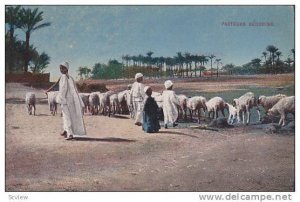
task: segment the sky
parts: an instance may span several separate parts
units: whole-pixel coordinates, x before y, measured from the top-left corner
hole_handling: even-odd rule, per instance
[[[268,45],[275,45],[283,54],[281,58],[285,59],[291,54],[290,49],[294,48],[294,8],[290,6],[164,6],[147,6],[30,6],[30,8],[38,8],[43,12],[44,22],[51,22],[51,26],[37,30],[31,35],[30,43],[36,47],[39,52],[45,52],[50,56],[51,60],[45,72],[51,72],[51,80],[55,80],[60,75],[58,65],[67,60],[70,64],[70,72],[74,77],[78,76],[76,70],[81,66],[87,66],[91,68],[95,63],[106,63],[111,59],[116,59],[121,62],[122,55],[145,55],[149,51],[154,52],[153,57],[167,56],[174,57],[177,52],[208,55],[213,54],[225,64],[232,63],[236,65],[242,65],[258,57],[260,58]],[[24,40],[26,36],[21,32],[17,32],[19,38]],[[263,26],[249,26],[252,22],[263,24]],[[243,26],[237,26],[238,22]]]

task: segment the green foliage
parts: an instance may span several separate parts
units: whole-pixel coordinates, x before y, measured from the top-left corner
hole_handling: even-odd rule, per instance
[[[122,74],[122,64],[116,60],[111,60],[106,64],[96,63],[93,68],[91,72],[92,74],[92,78],[97,79],[114,79],[121,78]]]
[[[31,64],[30,68],[33,73],[44,73],[44,71],[47,67],[50,61],[50,57],[44,52],[43,51],[40,55],[37,51],[33,51],[33,52],[31,60]]]
[[[46,67],[49,63],[50,57],[45,53],[39,54],[34,47],[29,41],[32,32],[47,26],[50,26],[50,22],[42,23],[43,19],[43,12],[39,12],[37,8],[33,10],[23,8],[20,6],[13,7],[8,5],[5,9],[5,23],[8,28],[6,31],[5,42],[6,56],[5,66],[7,72],[18,72],[22,71],[23,66],[23,71],[27,72],[29,64],[34,65],[29,68],[35,73],[41,73]],[[18,41],[14,35],[15,29],[20,29],[24,31],[26,37],[24,41]]]
[[[85,79],[89,78],[92,71],[92,70],[85,66],[86,67],[79,67],[77,71],[78,71],[78,76],[79,74],[80,79]]]

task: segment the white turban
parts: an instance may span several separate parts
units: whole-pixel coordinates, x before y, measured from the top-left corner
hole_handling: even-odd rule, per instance
[[[144,89],[145,94],[147,91],[150,87],[151,86],[145,86]]]
[[[143,77],[143,74],[141,73],[136,73],[135,78],[136,79]]]
[[[173,86],[173,82],[170,80],[166,80],[168,81],[165,81],[164,85],[166,89],[171,88],[169,87]]]
[[[64,62],[59,65],[66,67],[68,70],[69,68],[69,63],[68,62]]]

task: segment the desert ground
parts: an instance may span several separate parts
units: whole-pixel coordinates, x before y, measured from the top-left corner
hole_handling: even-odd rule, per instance
[[[193,128],[189,126],[197,126],[197,123],[180,123],[179,127],[166,129],[162,128],[159,133],[151,134],[144,133],[140,127],[134,125],[132,120],[127,115],[108,117],[99,115],[95,116],[89,114],[83,115],[88,136],[67,141],[59,135],[62,131],[62,118],[58,115],[54,116],[50,114],[43,89],[29,87],[22,84],[12,83],[6,83],[6,98],[5,170],[5,183],[6,191],[155,191],[274,191],[288,192],[295,190],[295,132],[269,132],[263,129],[253,118],[249,126],[239,125],[232,128],[219,128],[215,131]],[[289,95],[294,94],[294,74],[281,75],[244,76],[212,80],[208,78],[200,80],[195,79],[191,81],[175,80],[175,92],[190,95],[203,95],[209,97],[216,95],[221,95],[229,101],[234,97],[250,90],[262,94],[285,93]],[[38,99],[36,116],[29,116],[26,112],[24,99],[25,93],[30,91],[35,92]],[[107,81],[107,88],[116,91],[125,89],[129,81]],[[161,91],[163,87],[163,80],[146,79],[145,83],[152,86],[156,91]]]

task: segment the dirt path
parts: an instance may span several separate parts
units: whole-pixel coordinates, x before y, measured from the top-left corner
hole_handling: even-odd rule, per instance
[[[31,90],[17,85],[6,89],[6,191],[283,191],[294,191],[295,187],[294,174],[294,134],[278,135],[269,135],[251,126],[239,127],[221,130],[217,132],[195,129],[162,129],[158,134],[146,134],[138,127],[133,125],[133,121],[127,117],[111,117],[84,115],[88,137],[66,142],[60,135],[62,124],[61,116],[51,116],[48,110],[48,106],[44,103],[42,90],[37,93],[40,103],[37,107],[37,116],[28,116],[25,111],[25,106],[21,98],[25,91]]]

